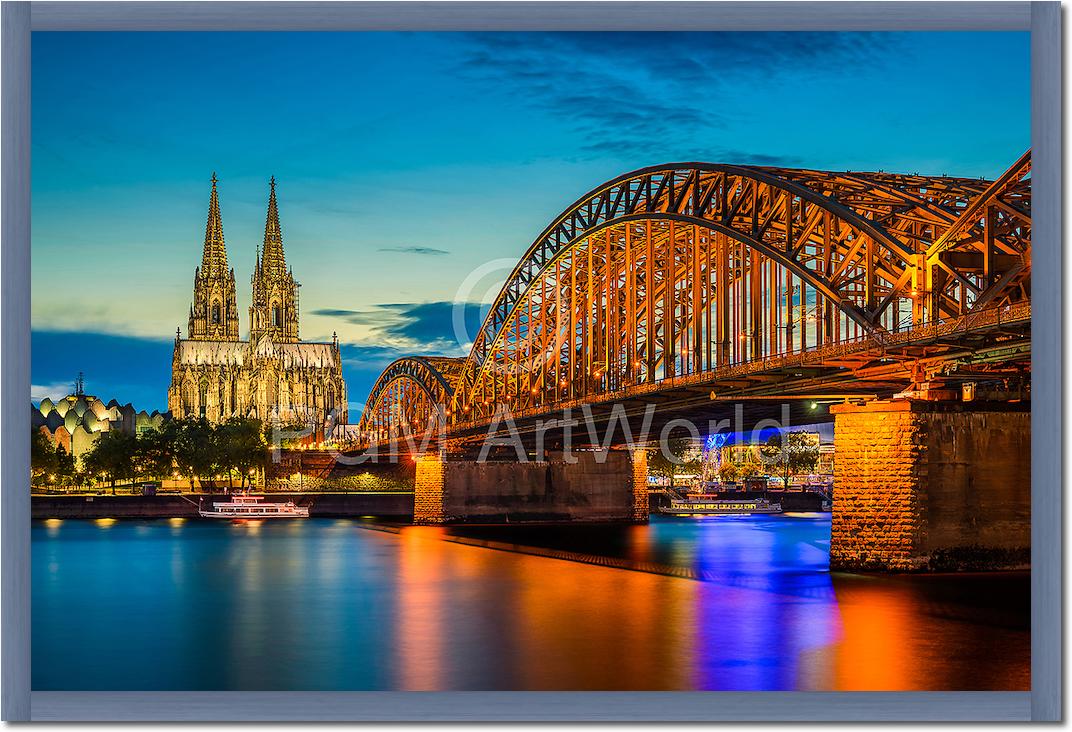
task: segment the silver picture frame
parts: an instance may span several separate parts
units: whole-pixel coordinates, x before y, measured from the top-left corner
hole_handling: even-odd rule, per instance
[[[459,2],[2,2],[2,214],[0,374],[2,474],[0,510],[2,644],[2,718],[7,721],[295,721],[502,721],[931,720],[1056,721],[1062,719],[1062,548],[1062,383],[1061,6],[1058,2]],[[31,662],[29,445],[25,428],[25,402],[30,389],[30,126],[31,32],[36,31],[106,31],[194,30],[693,30],[1018,30],[1031,32],[1033,233],[1034,239],[1033,338],[1032,473],[1032,512],[1031,637],[1031,692],[608,692],[43,692],[31,690]]]

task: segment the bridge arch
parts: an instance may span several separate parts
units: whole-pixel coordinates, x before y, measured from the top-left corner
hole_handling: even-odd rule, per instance
[[[1000,229],[963,216],[991,191],[987,181],[871,173],[838,173],[683,162],[647,168],[620,176],[580,197],[543,231],[510,274],[474,341],[455,394],[454,407],[458,419],[484,416],[499,403],[519,410],[619,388],[890,331],[970,310],[996,283],[933,258],[933,245],[958,227],[975,231],[959,238],[970,245],[989,237],[990,248],[1024,260],[1023,227],[1030,227],[1029,213],[1008,206],[1011,223]],[[1023,197],[1031,159],[1026,153],[1003,178],[1006,191]]]
[[[489,418],[500,405],[519,411],[548,407],[611,392],[868,337],[881,336],[993,305],[1030,297],[1030,155],[1028,151],[997,181],[884,173],[848,173],[702,163],[678,163],[649,167],[619,176],[579,198],[546,227],[513,269],[476,335],[468,357],[452,362],[449,387],[433,394],[450,398],[444,416],[462,422]],[[406,384],[393,363],[374,388],[369,409],[406,399],[388,394],[392,383]],[[429,379],[405,376],[419,386]],[[436,390],[423,388],[425,400]]]
[[[420,433],[426,429],[430,419],[446,418],[453,395],[454,386],[463,362],[462,358],[423,357],[413,356],[398,359],[391,363],[378,378],[373,386],[358,425],[359,434],[372,443],[403,435],[407,432]]]

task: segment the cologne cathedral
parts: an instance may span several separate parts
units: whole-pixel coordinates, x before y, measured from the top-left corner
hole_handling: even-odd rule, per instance
[[[272,177],[263,245],[258,251],[252,282],[249,340],[240,340],[234,271],[228,265],[215,175],[213,175],[202,263],[195,271],[192,307],[189,313],[187,338],[176,332],[168,405],[174,418],[200,416],[217,423],[233,416],[252,417],[267,423],[310,428],[317,434],[347,421],[347,403],[337,336],[329,343],[299,341],[299,285],[286,265],[275,190],[276,184]]]

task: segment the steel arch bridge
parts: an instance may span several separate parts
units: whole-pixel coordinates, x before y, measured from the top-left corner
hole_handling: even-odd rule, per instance
[[[622,175],[585,194],[551,222],[521,258],[498,295],[464,359],[405,358],[391,364],[376,383],[358,428],[369,444],[408,430],[419,432],[438,420],[448,431],[488,421],[506,407],[512,414],[548,412],[563,405],[602,400],[640,388],[649,393],[663,385],[714,382],[719,376],[784,360],[878,348],[956,327],[988,322],[986,313],[1030,312],[1031,203],[1029,150],[997,180],[690,163],[655,166]]]
[[[406,433],[426,430],[429,420],[441,424],[447,414],[446,405],[452,401],[455,386],[464,364],[464,358],[425,357],[416,356],[399,359],[391,363],[374,384],[359,424],[359,431],[367,442],[386,441]]]

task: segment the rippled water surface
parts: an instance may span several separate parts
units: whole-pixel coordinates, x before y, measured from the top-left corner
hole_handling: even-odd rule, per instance
[[[413,527],[379,530],[362,521],[321,519],[236,524],[173,520],[38,521],[32,526],[33,684],[34,689],[417,690],[766,689],[1029,689],[1029,575],[856,576],[828,573],[830,515],[804,514],[771,517],[653,518],[648,526],[495,527],[451,530]]]

